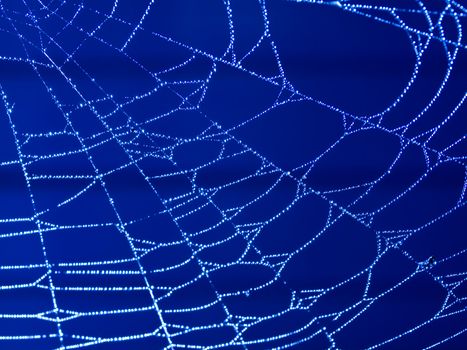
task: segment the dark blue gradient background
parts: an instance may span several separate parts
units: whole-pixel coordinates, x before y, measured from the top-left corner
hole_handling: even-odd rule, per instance
[[[465,32],[467,13],[461,3],[450,1],[372,1],[357,3],[234,0],[77,1],[0,0],[0,8],[0,334],[0,350],[27,349],[295,349],[464,349],[467,342],[466,289],[466,112],[464,104],[467,74]]]

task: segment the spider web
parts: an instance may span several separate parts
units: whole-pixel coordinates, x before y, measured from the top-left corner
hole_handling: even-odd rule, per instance
[[[177,349],[313,349],[461,347],[466,333],[465,206],[466,202],[465,43],[463,33],[467,9],[457,1],[366,2],[352,1],[143,1],[0,1],[1,116],[0,121],[0,347],[6,349]],[[402,49],[410,59],[392,66],[388,58],[375,70],[386,75],[365,81],[364,69],[373,69],[372,62],[337,60],[340,50],[353,52],[343,39],[323,62],[314,56],[329,42],[317,37],[341,22],[376,33],[369,52],[380,52],[375,61],[394,51],[393,40],[403,38]],[[402,84],[389,77],[399,68],[407,72]],[[360,38],[354,35],[350,45],[358,45]]]

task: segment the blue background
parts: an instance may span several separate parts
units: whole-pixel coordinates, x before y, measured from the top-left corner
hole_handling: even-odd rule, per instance
[[[1,1],[0,8],[0,349],[284,349],[425,349],[463,349],[466,342],[466,119],[465,113],[466,79],[465,8],[455,1],[370,1],[367,6],[353,1],[334,2],[165,0],[153,1]]]

